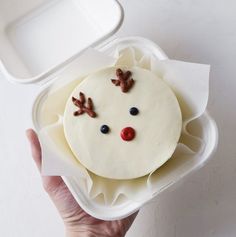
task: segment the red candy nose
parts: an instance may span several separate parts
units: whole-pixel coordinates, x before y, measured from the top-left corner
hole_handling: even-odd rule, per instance
[[[131,127],[125,127],[127,128],[123,128],[121,131],[120,135],[122,139],[126,141],[130,141],[134,139],[135,135],[135,130]]]

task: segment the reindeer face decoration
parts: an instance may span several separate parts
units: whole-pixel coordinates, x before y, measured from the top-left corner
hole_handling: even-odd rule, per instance
[[[149,71],[138,68],[132,68],[129,70],[123,70],[115,68],[108,68],[90,75],[76,87],[68,101],[65,109],[63,125],[66,139],[75,156],[88,170],[100,176],[113,179],[130,179],[143,176],[155,170],[165,163],[172,155],[177,145],[180,136],[182,125],[181,111],[177,100],[174,94],[168,85]]]

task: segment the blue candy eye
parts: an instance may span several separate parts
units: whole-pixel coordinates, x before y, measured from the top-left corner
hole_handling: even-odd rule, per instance
[[[103,134],[107,134],[109,131],[110,130],[108,126],[106,125],[102,125],[100,129],[100,130]]]
[[[130,108],[130,111],[129,111],[132,116],[136,116],[139,112],[139,110],[135,107]]]

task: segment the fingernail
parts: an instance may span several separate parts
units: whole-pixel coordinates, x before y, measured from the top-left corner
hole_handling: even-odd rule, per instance
[[[28,139],[29,139],[30,133],[31,133],[31,129],[27,129],[26,131],[25,129],[25,134]]]

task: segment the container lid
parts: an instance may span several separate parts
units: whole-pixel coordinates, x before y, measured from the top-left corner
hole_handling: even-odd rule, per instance
[[[95,46],[115,33],[121,25],[123,18],[123,10],[117,0],[54,0],[50,1],[42,0],[35,0],[31,1],[25,0],[2,0],[0,3],[0,69],[9,80],[20,83],[32,83],[44,79],[67,64],[80,55],[82,51],[91,46]]]

